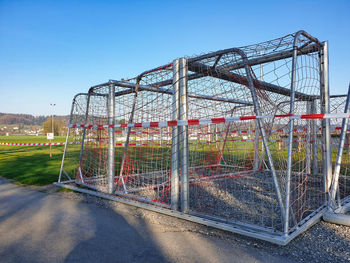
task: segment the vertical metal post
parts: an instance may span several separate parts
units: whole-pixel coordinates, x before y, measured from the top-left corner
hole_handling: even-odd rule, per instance
[[[81,145],[80,151],[79,166],[79,172],[82,180],[83,182],[83,177],[81,169],[81,166],[83,157],[83,153],[85,140],[86,133],[86,129],[84,126],[83,131]],[[85,118],[84,124],[87,124],[89,109],[90,102],[91,96],[92,95],[88,94],[88,98],[86,107]]]
[[[338,189],[339,185],[339,179],[341,164],[344,146],[345,142],[349,119],[348,118],[344,118],[342,122],[342,127],[341,131],[340,138],[336,160],[334,169],[334,173],[332,178],[332,182],[330,194],[330,199],[329,203],[330,207],[328,208],[333,208],[335,207],[335,203],[336,193]],[[349,86],[348,93],[345,106],[344,113],[349,113],[350,97],[350,83]]]
[[[285,205],[284,229],[284,234],[287,235],[289,230],[289,222],[290,200],[290,194],[291,174],[292,170],[293,140],[294,120],[290,118],[289,123],[288,148],[287,155],[287,159],[286,182]],[[297,43],[299,35],[297,34],[294,39],[293,52],[292,68],[291,77],[291,84],[290,109],[289,114],[294,114],[295,89],[296,77],[297,54],[298,50]]]
[[[50,153],[50,158],[52,158],[52,139],[48,140],[50,141],[50,145],[49,149]]]
[[[131,131],[131,127],[127,127],[127,134],[125,142],[124,150],[121,164],[120,169],[118,183],[118,188],[119,188],[119,182],[121,181],[125,193],[128,194],[128,192],[123,176],[126,159],[129,146],[130,137]],[[137,100],[139,92],[139,86],[143,75],[142,74],[137,77],[136,84],[135,92],[133,101],[132,108],[129,118],[128,123],[133,123],[135,112]],[[143,114],[140,119],[143,120]],[[140,104],[143,105],[143,100]],[[141,94],[141,101],[143,97]],[[117,191],[120,189],[115,190]]]
[[[108,126],[109,124],[108,131],[108,146],[107,171],[108,193],[111,194],[113,193],[114,185],[115,162],[115,131],[114,133],[115,127],[114,129],[115,121],[115,86],[116,85],[112,84],[109,86],[108,105]]]
[[[281,193],[276,171],[274,165],[273,160],[264,128],[261,122],[261,119],[257,118],[257,120],[259,131],[261,136],[267,159],[271,172],[274,183],[277,199],[279,205],[281,209],[281,217],[284,218],[284,211],[285,211]],[[252,77],[250,72],[250,68],[248,64],[245,65],[245,70],[247,77],[248,83],[251,93],[254,106],[254,109],[257,116],[261,116],[261,113],[260,106],[254,85]],[[246,60],[246,56],[242,51],[241,53],[243,58]]]
[[[255,120],[255,125],[254,144],[255,148],[254,151],[254,166],[253,168],[255,171],[259,169],[259,165],[261,161],[262,162],[264,158],[264,146],[262,143],[262,154],[260,159],[259,152],[260,144],[259,137],[258,120]],[[263,64],[260,64],[260,80],[263,81]],[[261,57],[263,55],[263,51],[261,50],[259,51]]]
[[[312,153],[311,135],[312,131],[311,124],[312,120],[307,120],[307,125],[305,142],[306,148],[306,158],[305,167],[307,175],[310,175],[311,173],[311,151]],[[311,113],[312,103],[312,102],[307,101],[306,108],[306,113],[309,114]]]
[[[179,210],[179,127],[175,125],[172,129],[172,147],[171,170],[171,209],[175,210]],[[179,82],[180,78],[179,65],[179,59],[173,60],[173,94],[172,115],[172,119],[175,120],[179,119],[179,90]]]
[[[346,137],[346,147],[347,145],[346,149],[347,153],[346,154],[347,158],[346,156],[347,160],[349,160],[350,152],[350,134],[347,134]]]
[[[318,174],[318,154],[317,141],[318,143],[317,136],[318,129],[317,126],[317,120],[311,120],[312,128],[312,165],[313,175],[314,175]],[[311,114],[316,114],[317,112],[316,104],[316,100],[312,100],[311,105]]]
[[[64,167],[64,163],[67,147],[69,138],[70,130],[70,126],[72,121],[72,117],[74,109],[74,107],[76,100],[76,99],[76,98],[78,95],[74,97],[72,103],[70,115],[68,126],[66,138],[64,148],[61,164],[59,175],[58,182],[61,182],[62,174]]]
[[[271,153],[265,131],[263,125],[259,116],[261,116],[260,104],[257,96],[254,84],[251,73],[251,69],[248,63],[248,60],[246,55],[243,51],[239,49],[235,49],[234,52],[240,55],[245,63],[244,67],[248,82],[248,86],[251,92],[254,108],[255,112],[257,116],[257,122],[259,130],[262,140],[266,155],[268,163],[270,167],[271,172],[274,183],[277,199],[279,205],[281,210],[281,214],[282,220],[285,215],[284,211],[285,211],[278,180]]]
[[[329,64],[328,59],[328,43],[326,40],[321,48],[320,55],[320,75],[321,97],[321,113],[325,114],[326,113],[330,113],[329,94],[329,73],[328,68]],[[330,118],[322,120],[323,144],[324,148],[323,157],[323,163],[324,185],[324,190],[326,201],[328,196],[331,182],[332,174],[331,152],[330,137]]]
[[[255,120],[254,123],[255,124],[254,127],[255,130],[254,135],[254,163],[253,170],[256,171],[259,169],[260,158],[259,157],[259,147],[260,149],[259,136],[258,121],[259,120]]]
[[[189,209],[189,188],[188,157],[188,126],[179,126],[180,140],[180,149],[181,171],[181,208],[182,212],[187,212]],[[180,78],[179,85],[180,95],[179,100],[180,104],[179,117],[180,120],[184,120],[188,119],[188,115],[187,90],[187,72],[188,74],[187,65],[187,60],[184,58],[180,58],[179,61]]]

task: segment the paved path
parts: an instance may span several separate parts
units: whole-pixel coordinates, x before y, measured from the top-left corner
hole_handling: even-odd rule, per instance
[[[56,194],[49,194],[14,185],[0,178],[0,262],[283,262],[292,262],[280,257],[272,256],[261,250],[250,247],[244,247],[238,242],[231,242],[193,232],[166,231],[158,224],[149,222],[128,212],[117,212],[113,209],[101,208],[94,204],[68,199]],[[132,210],[133,208],[125,206],[124,210]]]

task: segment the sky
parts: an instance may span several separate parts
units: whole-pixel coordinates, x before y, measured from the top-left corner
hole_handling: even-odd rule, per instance
[[[330,78],[331,94],[343,94],[347,92],[350,79],[350,0],[320,1],[219,1],[163,1],[88,1],[61,0],[57,1],[32,1],[0,0],[0,112],[40,115],[69,115],[73,95],[82,92],[87,92],[90,87],[110,80],[133,77],[144,71],[170,62],[178,57],[257,43],[280,37],[303,29],[322,41],[329,40]]]

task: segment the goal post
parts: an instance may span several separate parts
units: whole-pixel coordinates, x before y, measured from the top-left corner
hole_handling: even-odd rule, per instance
[[[332,176],[331,124],[330,113],[331,106],[328,81],[328,42],[321,42],[304,31],[299,32],[261,43],[176,59],[170,63],[144,72],[132,79],[119,81],[113,80],[91,87],[88,93],[80,95],[73,100],[71,119],[67,139],[80,141],[80,155],[74,147],[65,149],[59,179],[61,183],[63,174],[68,176],[67,184],[75,183],[96,191],[134,202],[139,205],[177,216],[280,244],[285,244],[319,220],[327,208]]]
[[[328,209],[328,213],[325,214],[323,218],[328,222],[350,226],[350,198],[349,155],[349,147],[350,143],[349,136],[349,127],[348,118],[336,118],[331,120],[331,148],[333,164],[334,166],[332,179],[330,189]],[[349,114],[350,100],[350,83],[347,95],[338,95],[330,96],[330,104],[332,114],[340,113]]]

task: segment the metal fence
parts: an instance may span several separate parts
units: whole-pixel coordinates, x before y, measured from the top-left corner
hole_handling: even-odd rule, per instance
[[[119,81],[113,80],[90,88],[89,93],[77,95],[73,101],[70,123],[67,139],[81,141],[80,145],[66,145],[59,179],[60,183],[79,184],[97,191],[82,190],[115,199],[138,206],[227,230],[281,244],[285,244],[319,220],[326,209],[332,174],[331,124],[329,118],[319,118],[317,114],[330,113],[328,78],[328,42],[321,42],[303,31],[280,38],[249,46],[228,49],[201,55],[177,59],[168,64],[143,73],[133,79]],[[292,117],[301,114],[310,114],[305,117]]]

